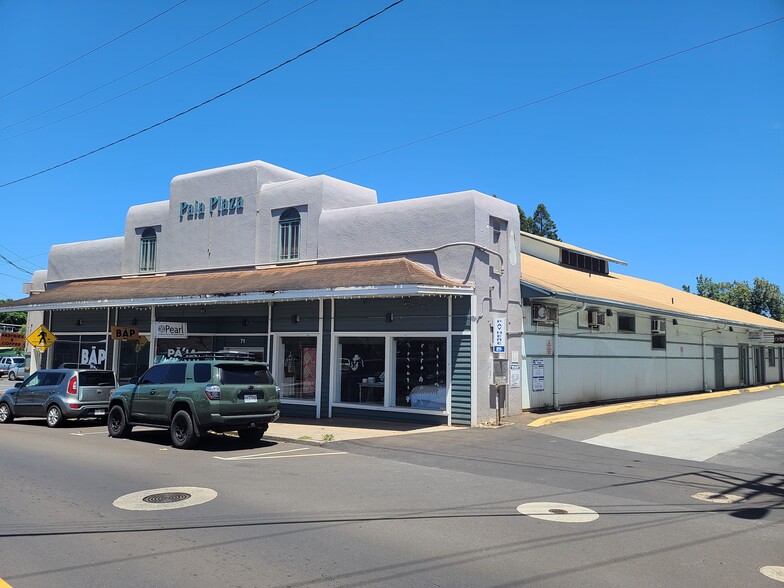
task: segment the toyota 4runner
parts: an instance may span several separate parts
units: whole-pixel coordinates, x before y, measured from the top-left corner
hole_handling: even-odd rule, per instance
[[[271,422],[279,418],[279,391],[265,363],[257,361],[252,356],[233,353],[196,353],[176,361],[160,363],[147,370],[141,377],[131,379],[131,383],[117,388],[110,398],[107,424],[110,437],[127,437],[135,424],[169,429],[173,445],[178,448],[192,448],[210,431],[221,432],[236,431],[242,441],[259,441]]]

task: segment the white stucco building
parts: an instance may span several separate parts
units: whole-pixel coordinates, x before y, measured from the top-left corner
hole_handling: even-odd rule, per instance
[[[47,270],[35,273],[26,298],[5,306],[30,312],[29,332],[44,323],[58,339],[44,354],[33,353],[35,367],[77,362],[114,368],[121,382],[138,375],[158,360],[190,350],[247,350],[267,359],[283,391],[282,414],[320,418],[342,416],[472,425],[525,409],[782,381],[784,324],[661,285],[608,272],[618,260],[566,244],[520,233],[517,206],[472,190],[380,204],[373,190],[325,176],[309,177],[258,161],[174,177],[167,200],[134,206],[127,212],[124,236],[52,247]],[[116,328],[125,327],[142,338],[118,336]]]

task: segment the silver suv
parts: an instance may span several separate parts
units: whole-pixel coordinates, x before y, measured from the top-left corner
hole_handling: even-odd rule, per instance
[[[68,418],[106,417],[109,399],[116,386],[116,379],[113,371],[104,370],[46,369],[37,371],[22,382],[18,383],[0,396],[0,423],[8,423],[17,417],[45,417],[48,427],[58,427]]]

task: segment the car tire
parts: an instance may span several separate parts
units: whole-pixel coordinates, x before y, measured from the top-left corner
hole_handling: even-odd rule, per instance
[[[4,403],[0,403],[0,424],[10,423],[14,420],[14,416],[11,411],[10,407],[7,403],[3,402]]]
[[[11,381],[15,381],[16,379],[15,373],[13,372],[9,372],[8,375],[8,380]]]
[[[179,449],[187,449],[195,447],[199,440],[194,427],[191,415],[186,410],[180,410],[173,416],[170,427],[171,438],[174,446]]]
[[[48,427],[52,428],[56,428],[61,426],[65,420],[63,416],[62,411],[57,404],[52,404],[47,408],[46,421]]]
[[[107,425],[109,436],[116,438],[126,438],[131,434],[132,427],[129,423],[123,407],[120,405],[115,405],[110,410],[107,419]]]
[[[237,432],[240,440],[246,442],[258,442],[262,437],[264,433],[264,430],[260,428],[247,428],[243,429],[239,429]]]

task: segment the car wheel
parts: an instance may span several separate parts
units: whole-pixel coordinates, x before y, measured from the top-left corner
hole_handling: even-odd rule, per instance
[[[47,410],[47,426],[51,428],[55,428],[61,426],[65,420],[62,413],[61,409],[56,404],[52,404]]]
[[[16,379],[15,373],[13,372],[9,372],[8,376],[8,380],[11,381],[15,381]]]
[[[4,403],[0,403],[0,424],[5,423],[9,423],[14,420],[14,416],[10,409],[10,407],[7,403],[3,402]]]
[[[260,428],[248,428],[244,429],[241,429],[237,431],[240,440],[247,442],[256,442],[260,440],[264,434],[264,430]]]
[[[172,442],[174,446],[180,449],[186,449],[194,447],[198,443],[199,439],[195,431],[191,415],[184,410],[180,410],[173,416],[170,428]]]
[[[132,427],[128,422],[124,409],[121,405],[115,405],[110,410],[107,419],[107,424],[109,435],[114,438],[126,438],[131,434]]]

